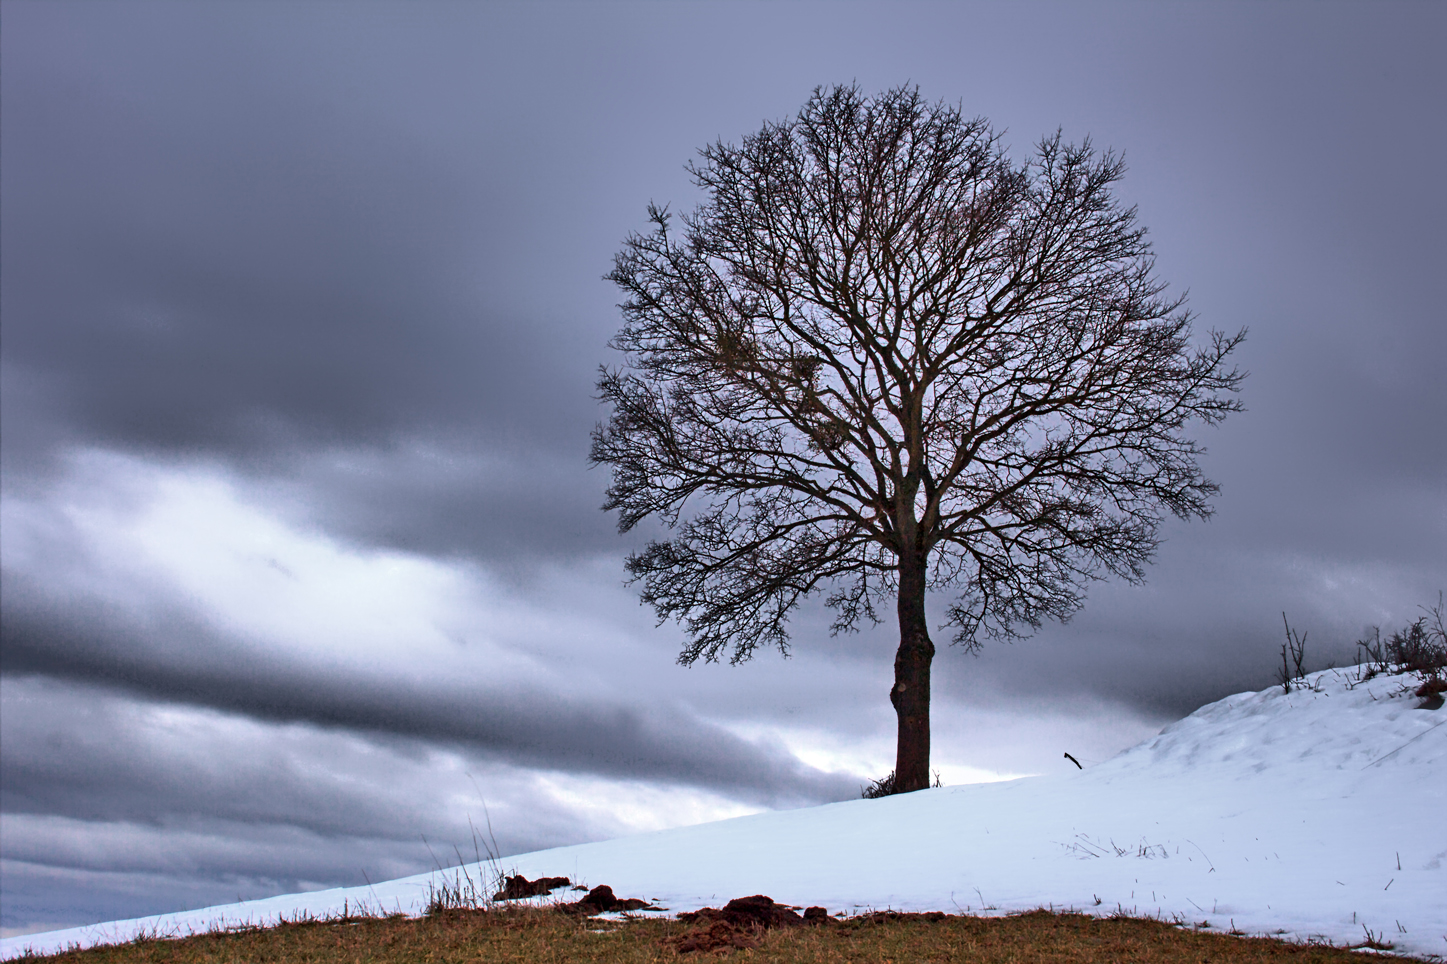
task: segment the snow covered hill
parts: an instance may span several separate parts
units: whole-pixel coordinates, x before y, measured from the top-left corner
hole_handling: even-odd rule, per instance
[[[1280,686],[1212,703],[1106,763],[1082,771],[763,814],[644,835],[503,858],[501,869],[529,876],[565,876],[589,885],[610,884],[620,896],[648,897],[676,913],[759,892],[793,905],[824,905],[832,912],[882,908],[1000,913],[1043,907],[1164,916],[1223,930],[1355,944],[1371,933],[1405,953],[1447,957],[1447,711],[1419,709],[1412,676],[1380,676],[1362,683],[1355,668],[1316,673],[1287,695]],[[429,873],[367,887],[316,892],[8,939],[0,943],[0,957],[127,939],[139,933],[182,934],[230,924],[270,922],[300,914],[340,914],[345,906],[418,913],[440,876]],[[491,869],[472,865],[464,870],[479,880]]]

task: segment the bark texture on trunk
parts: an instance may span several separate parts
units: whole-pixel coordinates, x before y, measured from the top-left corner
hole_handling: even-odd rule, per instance
[[[895,662],[895,682],[890,695],[898,720],[897,752],[895,774],[896,792],[906,792],[929,787],[931,664],[935,649],[929,637],[925,612],[926,561],[923,553],[911,552],[901,556],[899,571],[899,593],[897,607],[901,639]]]

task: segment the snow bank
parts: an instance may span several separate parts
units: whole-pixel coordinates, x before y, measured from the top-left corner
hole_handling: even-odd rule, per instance
[[[760,892],[783,902],[852,912],[873,908],[1000,914],[1042,907],[1106,914],[1119,910],[1287,939],[1358,943],[1369,933],[1415,955],[1447,955],[1447,726],[1447,712],[1419,709],[1406,675],[1359,682],[1354,670],[1317,673],[1287,695],[1281,687],[1229,697],[1201,709],[1106,763],[1081,771],[766,814],[504,858],[502,868],[529,876],[566,876],[590,885],[609,883],[619,895],[649,897],[676,913]],[[7,939],[0,943],[0,957],[126,940],[140,933],[183,934],[224,926],[339,914],[345,906],[418,914],[437,875],[426,874],[365,887],[315,892]],[[465,869],[476,879],[490,871],[474,866]]]

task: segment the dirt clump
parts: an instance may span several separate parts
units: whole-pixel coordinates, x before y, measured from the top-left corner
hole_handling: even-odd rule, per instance
[[[857,922],[870,923],[880,923],[902,921],[916,921],[937,922],[945,919],[948,915],[941,911],[918,912],[878,911],[857,916],[851,919]]]
[[[547,895],[553,890],[570,885],[571,881],[565,877],[544,877],[531,881],[521,875],[505,876],[503,889],[494,894],[492,898],[495,901],[507,901]]]
[[[706,926],[692,930],[679,937],[664,941],[681,954],[756,948],[761,944],[759,937],[763,929],[757,926],[745,928],[722,920],[716,920]]]
[[[752,948],[760,946],[760,936],[766,929],[832,923],[824,907],[809,907],[801,917],[793,907],[776,903],[766,895],[754,895],[730,900],[723,909],[707,908],[678,914],[679,919],[699,926],[679,937],[664,941],[680,953],[705,952]]]
[[[588,892],[586,896],[574,903],[561,905],[557,909],[589,916],[594,916],[600,913],[651,909],[654,907],[648,901],[636,898],[617,898],[610,885],[600,885]]]
[[[692,912],[679,913],[678,918],[688,922],[723,922],[742,927],[757,925],[764,928],[803,925],[804,919],[789,906],[775,903],[772,898],[764,895],[754,895],[730,900],[723,909],[705,908]]]

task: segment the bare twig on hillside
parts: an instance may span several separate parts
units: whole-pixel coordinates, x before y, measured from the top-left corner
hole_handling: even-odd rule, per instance
[[[1304,662],[1305,642],[1308,634],[1296,634],[1291,628],[1283,611],[1283,621],[1285,626],[1287,642],[1283,644],[1281,652],[1282,660],[1282,668],[1279,672],[1279,680],[1283,687],[1285,693],[1290,693],[1292,681],[1304,678]]]

